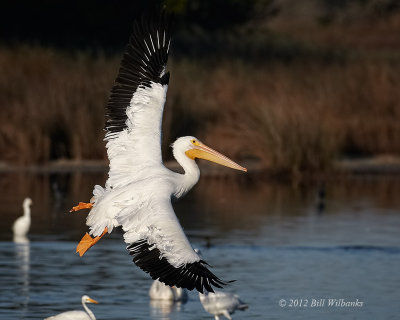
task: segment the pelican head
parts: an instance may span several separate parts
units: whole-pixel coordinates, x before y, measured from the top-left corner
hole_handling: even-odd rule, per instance
[[[173,151],[175,158],[179,161],[183,153],[187,158],[193,160],[197,158],[204,159],[228,167],[239,170],[243,171],[247,171],[247,169],[241,166],[222,154],[209,147],[204,144],[198,139],[192,136],[188,136],[179,138],[174,142],[173,147]]]

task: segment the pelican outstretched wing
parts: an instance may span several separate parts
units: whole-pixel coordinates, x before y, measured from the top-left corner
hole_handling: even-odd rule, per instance
[[[134,23],[134,28],[127,47],[122,59],[120,69],[111,92],[107,107],[106,136],[108,157],[110,161],[110,177],[125,175],[134,168],[139,171],[142,166],[162,162],[161,155],[161,127],[163,111],[169,79],[169,72],[165,72],[171,39],[170,30],[170,20],[163,11],[158,18],[144,18]],[[109,181],[110,186],[120,180],[115,178]]]
[[[195,288],[200,292],[208,291],[214,293],[213,287],[221,288],[228,283],[215,276],[208,268],[208,264],[203,260],[199,256],[192,248],[174,212],[169,198],[161,198],[157,199],[152,199],[150,205],[146,205],[142,212],[140,211],[133,215],[130,213],[133,208],[127,207],[122,211],[117,219],[125,231],[124,238],[128,244],[127,248],[133,257],[133,262],[143,270],[149,274],[155,280],[157,279],[167,285],[185,288],[192,290]]]

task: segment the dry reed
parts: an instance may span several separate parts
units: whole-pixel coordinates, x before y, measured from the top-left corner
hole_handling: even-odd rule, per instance
[[[170,61],[171,78],[164,121],[164,144],[166,149],[175,137],[186,134],[192,134],[236,159],[257,159],[264,167],[295,172],[306,170],[320,170],[329,168],[335,158],[355,155],[400,154],[400,145],[397,140],[400,135],[400,90],[400,63],[381,59],[363,59],[347,59],[344,63],[327,63],[304,61],[295,61],[288,64],[277,61],[256,65],[232,61],[224,61],[217,65],[197,64],[191,61]],[[65,54],[42,48],[32,47],[3,48],[0,53],[0,161],[23,164],[41,164],[61,158],[68,158],[76,160],[105,158],[103,137],[104,111],[108,93],[118,69],[119,57],[108,58],[83,53]]]

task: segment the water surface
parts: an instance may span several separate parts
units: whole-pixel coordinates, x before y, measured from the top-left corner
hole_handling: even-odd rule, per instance
[[[400,260],[400,183],[398,178],[354,178],[294,185],[263,180],[248,179],[238,176],[234,178],[203,178],[191,193],[175,205],[176,212],[193,246],[199,248],[217,275],[224,279],[237,281],[225,289],[239,294],[250,306],[247,311],[234,313],[233,319],[397,319],[399,314]],[[148,296],[151,279],[133,264],[122,240],[122,234],[117,231],[103,239],[82,258],[74,253],[76,245],[86,230],[84,213],[68,214],[68,209],[79,201],[88,201],[93,185],[105,183],[106,174],[76,172],[60,174],[2,174],[1,183],[0,262],[0,319],[39,319],[72,309],[81,309],[80,298],[84,293],[99,301],[99,305],[89,305],[98,319],[214,319],[202,307],[195,292],[191,292],[187,304],[169,306],[150,302]],[[22,212],[21,205],[23,198],[28,195],[33,199],[31,232],[27,243],[13,243],[10,228],[12,223]],[[362,306],[353,307],[327,306],[328,299],[342,299],[346,302],[362,302]],[[313,300],[325,299],[324,307],[310,307]],[[279,305],[283,298],[287,306]]]

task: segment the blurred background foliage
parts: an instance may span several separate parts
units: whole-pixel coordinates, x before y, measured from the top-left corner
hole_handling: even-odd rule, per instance
[[[171,78],[164,118],[164,158],[171,159],[169,145],[176,137],[189,134],[198,136],[201,140],[239,160],[255,163],[262,168],[293,173],[330,170],[337,159],[386,155],[400,155],[400,105],[400,2],[393,0],[153,0],[148,1],[108,0],[67,1],[63,0],[7,0],[0,3],[0,163],[21,165],[44,164],[57,160],[99,160],[106,158],[103,139],[104,111],[108,94],[118,70],[119,60],[132,28],[133,21],[145,12],[151,12],[165,6],[174,16],[174,35],[169,66]]]

